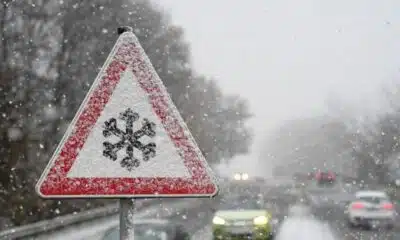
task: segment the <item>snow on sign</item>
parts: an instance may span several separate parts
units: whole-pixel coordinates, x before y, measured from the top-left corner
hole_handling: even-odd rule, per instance
[[[67,131],[38,182],[36,189],[40,196],[46,198],[89,197],[149,197],[212,196],[217,193],[217,187],[211,171],[188,129],[171,100],[163,84],[159,78],[133,32],[124,32],[119,38]]]

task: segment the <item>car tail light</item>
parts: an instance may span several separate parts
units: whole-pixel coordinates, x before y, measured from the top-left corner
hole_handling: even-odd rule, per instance
[[[354,203],[351,205],[352,210],[353,209],[360,209],[364,208],[364,204],[362,203],[356,203],[358,202]]]
[[[382,208],[386,210],[392,210],[393,208],[393,204],[390,203],[386,203],[382,205]]]

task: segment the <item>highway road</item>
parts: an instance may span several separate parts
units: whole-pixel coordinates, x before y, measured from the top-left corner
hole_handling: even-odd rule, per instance
[[[359,240],[370,239],[379,239],[388,240],[393,238],[360,238],[374,236],[374,233],[353,231],[340,224],[344,222],[342,218],[334,208],[318,209],[314,208],[301,202],[301,196],[294,198],[285,193],[284,189],[279,187],[273,188],[269,187],[263,190],[267,200],[267,206],[273,213],[274,217],[278,218],[281,222],[276,239],[279,240],[290,240],[294,239],[303,240],[340,240],[355,239]],[[170,208],[171,214],[167,217],[172,220],[183,223],[191,234],[193,240],[212,240],[211,225],[213,214],[213,209],[218,209],[218,201],[211,200],[200,205],[194,204],[187,208],[174,209]],[[248,193],[249,198],[253,198],[258,193]],[[152,215],[152,217],[157,217],[157,215]],[[382,232],[379,237],[383,236]]]
[[[347,200],[351,199],[354,193],[358,188],[354,186],[349,188],[344,187],[340,183],[332,188],[317,188],[311,185],[307,190],[309,204],[315,217],[321,221],[327,222],[338,239],[349,240],[389,240],[400,239],[400,230],[398,225],[394,230],[373,230],[357,229],[351,228],[347,225],[346,216],[344,212],[346,199]],[[400,212],[399,206],[397,206],[397,211]]]
[[[371,231],[351,229],[347,227],[343,210],[342,202],[351,196],[352,192],[339,185],[335,188],[331,189],[317,189],[311,185],[311,187],[305,189],[304,193],[294,197],[287,193],[288,189],[280,186],[274,187],[269,186],[261,190],[267,200],[267,207],[272,211],[273,215],[281,221],[280,228],[278,229],[277,240],[301,239],[314,240],[387,240],[400,239],[400,234],[397,230],[391,231]],[[163,203],[150,207],[145,210],[136,213],[136,217],[141,218],[166,218],[180,222],[186,227],[191,234],[193,240],[205,240],[212,239],[211,229],[211,225],[213,214],[213,209],[218,209],[218,201],[215,199],[202,200],[196,199],[188,199],[184,200],[178,200],[174,203],[163,204]],[[90,227],[87,226],[83,229],[77,229],[61,231],[40,239],[57,239],[96,240],[101,239],[101,235],[109,228],[118,225],[118,216],[114,216],[97,223]],[[253,198],[260,192],[250,192],[246,193],[249,198]]]
[[[173,221],[182,223],[188,230],[191,234],[193,240],[205,240],[212,239],[211,229],[211,225],[213,214],[213,209],[218,209],[218,201],[214,199],[201,200],[197,199],[187,199],[185,200],[179,200],[175,203],[163,204],[162,202],[158,205],[149,207],[145,210],[136,213],[136,218],[167,218]],[[34,239],[50,239],[55,240],[68,239],[85,240],[99,240],[107,229],[117,226],[118,222],[118,216],[114,216],[91,224],[91,226],[86,225],[81,228],[67,229],[52,234],[45,237]],[[287,217],[289,206],[295,204],[294,198],[280,195],[282,193],[282,189],[277,188],[273,189],[268,188],[264,193],[268,193],[270,200],[268,203],[268,207],[273,211],[275,216],[283,221]],[[258,192],[250,193],[248,198],[253,198]],[[292,226],[288,225],[289,229]]]
[[[279,228],[277,231],[276,240],[291,240],[295,239],[300,240],[334,240],[339,239],[334,236],[334,231],[330,229],[330,225],[323,221],[316,219],[312,214],[311,208],[301,203],[299,198],[294,198],[284,192],[282,187],[273,188],[269,187],[264,193],[268,201],[267,207],[271,210],[275,218],[277,218],[282,221]],[[186,219],[191,219],[186,224],[189,230],[192,234],[193,240],[212,240],[211,225],[213,214],[212,208],[218,209],[218,203],[214,202],[212,205],[204,206],[206,208],[192,209],[187,212],[183,213]],[[182,213],[174,217],[177,221],[181,219]],[[253,195],[249,195],[250,198],[256,197],[254,192]]]

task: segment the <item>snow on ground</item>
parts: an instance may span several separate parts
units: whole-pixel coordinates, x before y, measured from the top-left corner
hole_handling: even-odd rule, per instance
[[[299,203],[289,207],[288,212],[289,216],[292,217],[297,216],[295,217],[304,216],[302,217],[306,216],[310,217],[311,215],[311,211],[310,207],[307,206],[301,203]]]
[[[301,204],[297,204],[290,207],[288,212],[290,216],[284,221],[283,221],[277,233],[276,240],[290,240],[294,239],[299,240],[337,240],[334,233],[331,229],[329,224],[320,221],[312,217],[311,214],[310,208],[305,205]]]
[[[302,216],[295,216],[289,218],[283,222],[280,228],[277,233],[276,240],[290,240],[294,239],[299,240],[337,240],[327,223],[324,223],[310,217]]]

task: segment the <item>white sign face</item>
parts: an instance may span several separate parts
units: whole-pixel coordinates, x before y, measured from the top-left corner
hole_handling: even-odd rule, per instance
[[[104,143],[103,128],[104,122],[120,114],[120,109],[136,109],[141,117],[146,118],[157,126],[163,126],[154,112],[149,102],[147,95],[140,87],[131,70],[127,69],[116,87],[109,101],[106,105],[100,117],[97,121],[78,155],[67,176],[71,178],[116,177],[163,177],[190,178],[190,174],[187,169],[174,144],[163,128],[156,128],[157,135],[153,138],[144,136],[137,140],[144,144],[152,142],[156,144],[158,150],[155,156],[147,162],[142,163],[137,167],[135,171],[130,171],[126,168],[122,168],[119,164],[103,155],[103,141]],[[117,126],[120,131],[125,131],[126,123],[122,120],[117,120]],[[118,143],[122,139],[116,135],[112,135],[107,139],[112,143]],[[126,155],[126,148],[117,152],[117,158],[120,159]],[[133,129],[141,129],[141,122],[137,121],[133,123]],[[133,151],[140,157],[142,153],[138,148]]]
[[[133,33],[127,32],[121,35],[91,88],[39,181],[37,185],[37,192],[44,198],[87,197],[151,197],[214,196],[218,191],[210,169],[162,83]]]

